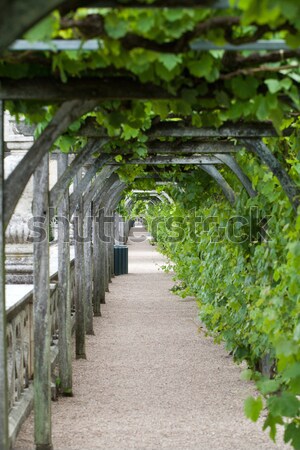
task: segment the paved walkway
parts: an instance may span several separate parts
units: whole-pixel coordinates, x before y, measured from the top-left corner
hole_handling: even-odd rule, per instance
[[[53,405],[53,443],[56,450],[130,449],[207,450],[267,450],[288,448],[281,444],[273,445],[266,433],[261,432],[261,424],[254,424],[243,417],[243,400],[254,392],[253,384],[240,380],[240,368],[235,365],[222,346],[216,345],[200,331],[196,322],[197,308],[193,299],[182,300],[169,292],[173,284],[172,277],[158,269],[164,260],[145,239],[143,243],[129,243],[129,275],[114,277],[101,318],[95,318],[95,336],[88,336],[87,361],[74,361],[74,398],[62,398]],[[24,426],[15,448],[22,449],[32,448],[32,416]]]

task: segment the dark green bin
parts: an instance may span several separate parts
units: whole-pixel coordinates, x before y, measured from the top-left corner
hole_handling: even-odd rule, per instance
[[[115,245],[114,248],[114,274],[117,275],[128,274],[128,247],[124,245]]]

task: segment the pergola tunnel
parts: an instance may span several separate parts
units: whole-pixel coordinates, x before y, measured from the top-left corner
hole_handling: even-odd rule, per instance
[[[1,282],[0,303],[0,450],[12,448],[25,418],[34,410],[34,442],[37,450],[53,449],[51,403],[58,396],[73,397],[73,357],[87,359],[86,336],[95,336],[95,326],[113,282],[117,247],[126,245],[135,219],[142,217],[149,234],[147,245],[151,244],[164,255],[163,269],[174,274],[173,293],[197,302],[200,325],[218,342],[223,342],[233,359],[246,367],[241,376],[256,385],[256,394],[245,399],[244,412],[251,421],[264,420],[263,426],[275,441],[277,429],[282,430],[284,441],[296,449],[300,449],[300,313],[300,245],[299,238],[300,166],[299,155],[300,5],[298,0],[256,1],[199,0],[109,1],[86,2],[56,0],[45,6],[29,0],[2,0],[0,23],[0,251]],[[131,280],[125,277],[124,286]]]

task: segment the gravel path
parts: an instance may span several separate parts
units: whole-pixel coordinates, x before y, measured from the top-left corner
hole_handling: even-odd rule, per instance
[[[114,277],[101,318],[95,318],[95,335],[87,338],[87,360],[74,361],[74,398],[62,398],[53,405],[53,441],[55,450],[131,449],[208,450],[268,450],[289,448],[282,444],[277,446],[271,442],[267,434],[261,431],[261,424],[254,424],[243,417],[243,400],[254,392],[253,384],[240,380],[241,369],[235,365],[222,346],[216,345],[200,331],[196,321],[197,309],[195,302],[191,298],[183,300],[175,296],[169,291],[173,284],[172,277],[162,272],[158,267],[163,264],[163,257],[146,241],[142,243],[129,242],[129,275]],[[30,417],[21,430],[15,449],[33,449],[32,438],[32,417]]]

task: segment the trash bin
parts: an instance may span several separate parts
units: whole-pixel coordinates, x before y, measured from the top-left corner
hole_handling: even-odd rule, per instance
[[[128,274],[128,247],[124,245],[115,245],[114,248],[114,273],[117,277],[117,275]]]

